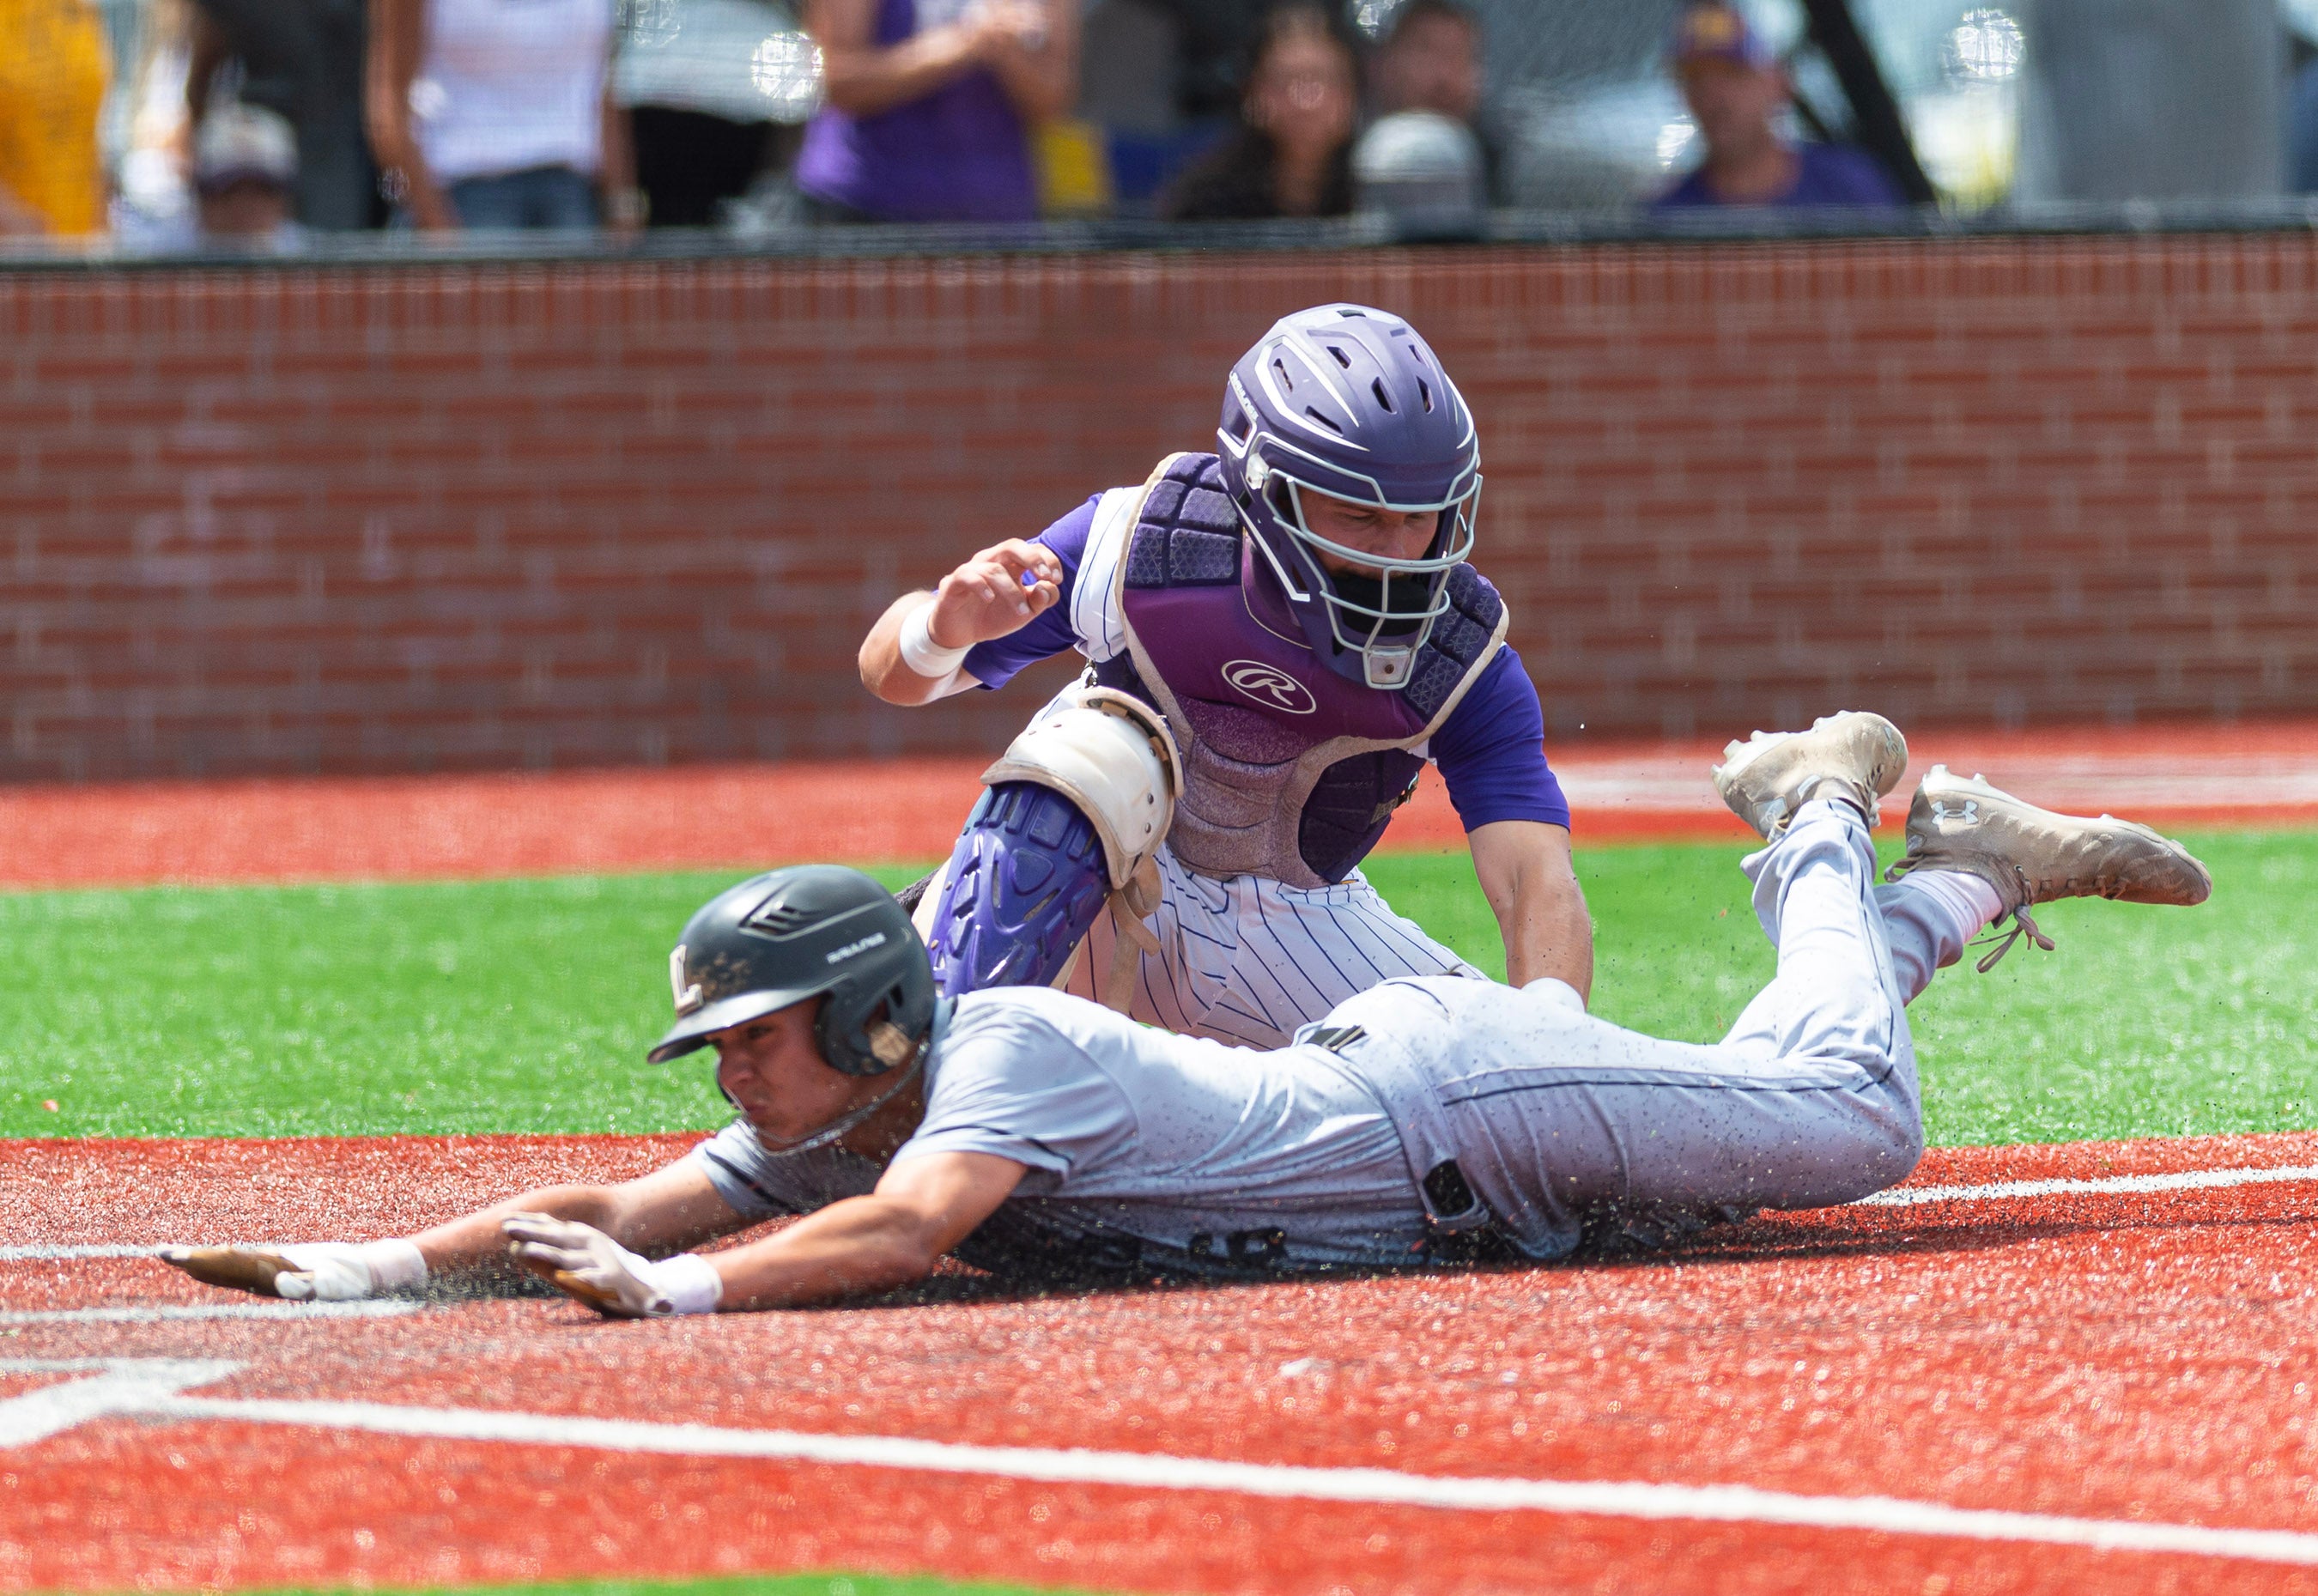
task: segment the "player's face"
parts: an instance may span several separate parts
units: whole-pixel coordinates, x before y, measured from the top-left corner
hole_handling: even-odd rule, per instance
[[[818,999],[793,1005],[708,1037],[716,1051],[718,1083],[754,1125],[768,1137],[783,1143],[803,1139],[845,1113],[876,1082],[842,1074],[822,1061],[813,1032]]]
[[[1477,34],[1471,24],[1454,17],[1429,13],[1404,23],[1377,66],[1386,103],[1395,110],[1430,110],[1460,121],[1471,121],[1478,109],[1482,90]]]
[[[1343,546],[1394,559],[1412,560],[1424,557],[1430,548],[1439,522],[1440,511],[1400,512],[1306,490],[1300,495],[1306,525],[1316,535]],[[1382,575],[1379,569],[1316,549],[1313,556],[1329,571],[1373,578]]]
[[[1354,63],[1343,47],[1317,25],[1290,25],[1263,52],[1247,92],[1247,120],[1291,156],[1325,157],[1352,138],[1359,110]]]
[[[1682,89],[1700,133],[1711,151],[1726,157],[1749,153],[1774,137],[1773,120],[1787,96],[1784,76],[1774,68],[1758,68],[1721,58],[1706,58],[1685,63],[1679,71]]]

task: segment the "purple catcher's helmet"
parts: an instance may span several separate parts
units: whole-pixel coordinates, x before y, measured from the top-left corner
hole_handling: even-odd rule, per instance
[[[1423,338],[1398,316],[1352,304],[1329,304],[1298,312],[1280,320],[1231,370],[1218,434],[1222,475],[1241,515],[1316,652],[1336,673],[1383,690],[1406,686],[1416,653],[1449,602],[1446,577],[1471,551],[1480,479],[1475,425],[1465,402]],[[1440,511],[1435,537],[1420,559],[1388,558],[1329,542],[1308,525],[1302,496],[1309,491],[1406,512]],[[1378,575],[1331,574],[1317,558],[1321,551],[1357,562]]]

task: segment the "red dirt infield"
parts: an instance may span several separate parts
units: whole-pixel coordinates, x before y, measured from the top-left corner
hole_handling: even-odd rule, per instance
[[[2318,1134],[1935,1152],[1906,1188],[1971,1187],[1972,1195],[1752,1221],[1645,1260],[1453,1274],[1025,1297],[954,1276],[906,1301],[842,1311],[613,1325],[561,1300],[476,1300],[369,1317],[182,1319],[169,1311],[263,1305],[198,1287],[148,1259],[63,1254],[169,1240],[282,1239],[400,1230],[547,1178],[614,1177],[653,1167],[687,1137],[1,1143],[0,1587],[108,1589],[475,1581],[839,1566],[1148,1591],[2318,1591],[2318,1323],[2312,1218],[2318,1214]],[[259,1399],[587,1421],[1058,1449],[1068,1458],[1170,1457],[1439,1479],[1643,1483],[1965,1511],[1965,1529],[1845,1528],[1601,1511],[1460,1509],[1006,1474],[497,1439],[250,1418]],[[186,1394],[221,1404],[209,1415],[130,1405],[22,1440],[26,1403],[63,1390],[98,1360],[219,1359]],[[2194,1555],[1994,1538],[2005,1511],[2100,1525],[2288,1533]],[[2010,1192],[1990,1182],[2106,1180],[2113,1189]],[[2197,1171],[2234,1171],[2226,1188],[2183,1185]]]
[[[770,865],[818,860],[899,862],[946,856],[987,760],[973,759],[736,766],[564,773],[25,787],[0,792],[0,887],[54,887],[182,882],[393,880]],[[2089,811],[2104,808],[2162,825],[2318,825],[2318,722],[2250,726],[1922,733],[1913,740],[1912,777],[1936,761],[1980,771],[2036,802]],[[1717,800],[1706,776],[1721,743],[1595,744],[1548,749],[1569,796],[1578,844],[1693,838],[1741,840],[1747,833]],[[1428,769],[1416,798],[1395,818],[1385,846],[1404,850],[1455,847],[1464,835],[1437,774]]]

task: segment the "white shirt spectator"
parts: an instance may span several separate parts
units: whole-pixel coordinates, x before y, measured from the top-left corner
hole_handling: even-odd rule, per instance
[[[614,20],[614,0],[426,0],[423,63],[409,93],[416,135],[431,173],[442,184],[549,166],[564,166],[590,176],[602,169],[603,96]]]

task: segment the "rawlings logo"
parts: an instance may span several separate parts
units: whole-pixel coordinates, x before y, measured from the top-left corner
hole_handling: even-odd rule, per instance
[[[1958,807],[1951,807],[1945,800],[1934,799],[1931,804],[1932,816],[1936,822],[1965,826],[1978,825],[1980,816],[1976,800],[1966,800]]]
[[[1298,715],[1313,713],[1318,709],[1316,698],[1304,684],[1278,668],[1262,662],[1244,659],[1228,662],[1221,668],[1224,680],[1235,690],[1264,707]]]
[[[888,938],[885,933],[878,932],[852,942],[825,955],[825,962],[831,965],[885,944]]]

